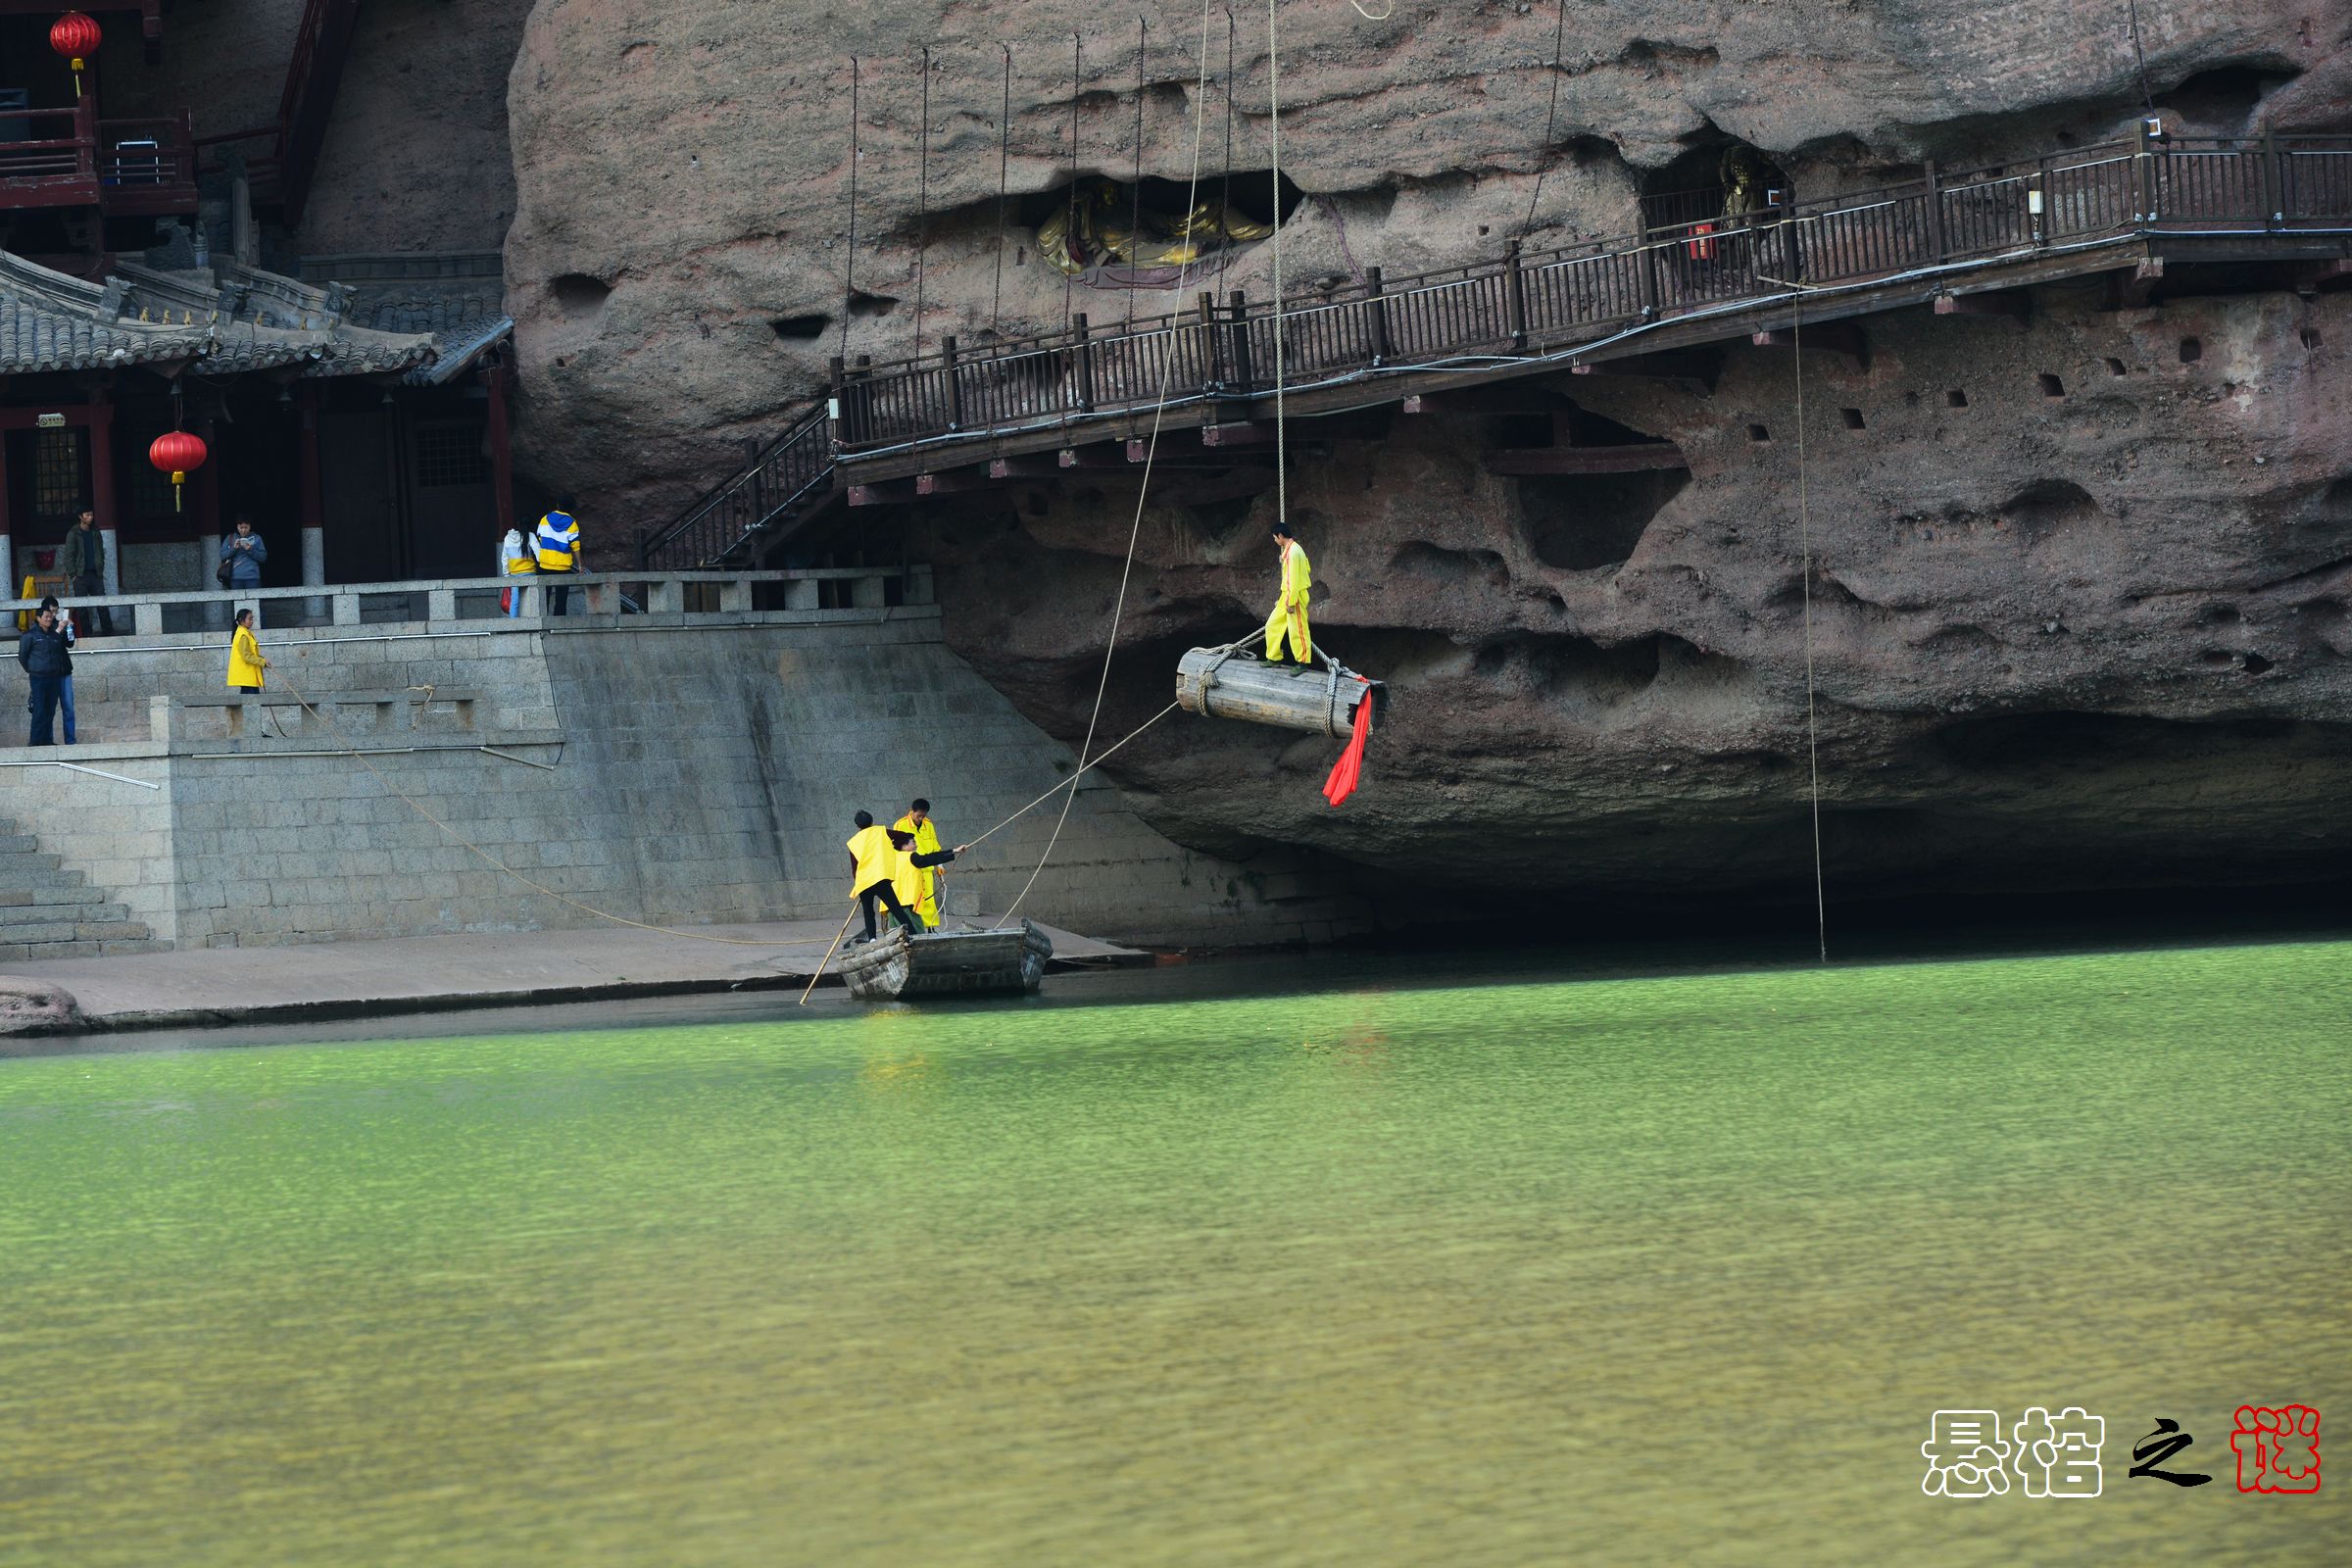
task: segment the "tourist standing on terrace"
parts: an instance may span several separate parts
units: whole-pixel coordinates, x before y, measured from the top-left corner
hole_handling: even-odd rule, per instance
[[[30,690],[28,746],[54,746],[54,715],[62,694],[63,681],[73,670],[66,638],[57,628],[57,611],[45,604],[38,612],[33,625],[21,634],[18,658],[28,678]]]
[[[105,595],[106,545],[102,533],[96,528],[94,510],[82,510],[74,526],[69,530],[59,557],[60,569],[68,576],[70,591],[78,597],[97,597]],[[104,636],[114,636],[111,612],[106,606],[91,606],[94,633]],[[72,724],[69,717],[68,724],[70,743]]]
[[[59,704],[64,745],[71,746],[77,744],[77,733],[73,675],[69,670],[60,683]],[[69,656],[77,643],[76,628],[73,617],[53,595],[42,599],[41,610],[54,612],[56,628],[63,637]]]
[[[519,528],[509,528],[500,546],[500,573],[509,577],[536,574],[537,569],[534,551],[526,542]],[[510,617],[518,617],[524,613],[524,601],[527,585],[513,583],[504,592],[507,612]]]
[[[230,646],[226,684],[231,689],[250,695],[261,693],[270,662],[259,653],[257,640],[253,631],[254,610],[244,609],[237,612]]]
[[[220,580],[232,591],[260,587],[262,583],[262,564],[267,559],[267,545],[255,531],[249,516],[241,514],[235,519],[235,532],[223,539],[220,559],[226,575]]]
[[[535,539],[536,571],[540,574],[570,574],[580,570],[584,553],[581,546],[578,524],[572,515],[573,498],[567,494],[538,523]],[[569,586],[550,586],[545,591],[547,598],[545,613],[560,616],[567,612]]]

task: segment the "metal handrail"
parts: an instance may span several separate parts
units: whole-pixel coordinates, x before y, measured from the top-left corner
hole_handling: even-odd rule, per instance
[[[1295,293],[1280,304],[1200,294],[1196,309],[1135,319],[1122,330],[1095,332],[1082,316],[1068,328],[960,351],[950,338],[936,352],[849,368],[834,361],[833,420],[812,409],[764,453],[646,543],[646,558],[683,538],[723,555],[832,474],[833,460],[878,448],[1134,412],[1161,395],[1252,397],[1267,390],[1277,318],[1290,371],[1302,379],[1584,343],[1638,323],[1785,297],[1793,284],[1847,283],[2054,246],[2095,244],[2172,230],[2250,230],[2352,224],[2352,136],[2267,136],[2224,138],[2139,138],[1950,172],[1929,167],[1914,180],[1529,251],[1512,241],[1502,257],[1386,280],[1372,268],[1360,282]],[[787,449],[826,458],[779,487],[771,471]]]

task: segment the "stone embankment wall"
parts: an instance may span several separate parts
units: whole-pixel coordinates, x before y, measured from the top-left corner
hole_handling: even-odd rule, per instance
[[[165,940],[185,948],[600,924],[595,915],[507,876],[466,846],[473,845],[555,894],[636,920],[684,923],[834,915],[847,908],[846,841],[858,808],[895,816],[914,795],[930,797],[950,841],[981,832],[1067,776],[1075,761],[944,646],[928,606],[798,624],[763,615],[663,626],[492,630],[383,625],[356,638],[325,628],[263,635],[279,683],[318,700],[368,693],[335,709],[336,733],[299,711],[272,710],[269,732],[229,736],[225,710],[175,706],[150,737],[150,693],[190,700],[223,696],[219,647],[91,647],[79,660],[83,745],[71,752],[0,751],[7,814]],[[1327,939],[1356,924],[1344,870],[1285,852],[1238,862],[1184,851],[1145,825],[1101,775],[1090,775],[1023,913],[1111,939],[1189,946]],[[1048,807],[1004,829],[956,869],[953,909],[974,917],[1002,913],[1036,867],[1056,813]],[[58,768],[10,764],[65,760],[161,788]]]

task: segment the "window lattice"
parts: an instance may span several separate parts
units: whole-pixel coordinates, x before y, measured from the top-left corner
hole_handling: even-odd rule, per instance
[[[36,429],[33,450],[33,513],[44,517],[74,517],[84,506],[81,454],[83,431],[69,429]]]
[[[174,498],[169,474],[155,468],[146,459],[147,450],[155,437],[163,433],[166,426],[139,433],[131,444],[138,460],[126,466],[128,516],[147,518],[167,516],[174,513]]]
[[[481,449],[481,434],[477,428],[464,424],[422,425],[416,430],[415,463],[416,483],[421,487],[476,486],[491,482],[490,464]]]

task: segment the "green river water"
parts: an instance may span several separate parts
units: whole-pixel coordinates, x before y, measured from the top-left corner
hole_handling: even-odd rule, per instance
[[[2352,1547],[2352,945],[2286,945],[1580,982],[1471,974],[1401,988],[1365,962],[1225,998],[1203,981],[1054,979],[1048,1004],[860,1011],[768,996],[653,1026],[537,1028],[461,1020],[465,1036],[93,1052],[0,1059],[0,1565],[440,1564],[2343,1563]],[[2101,1496],[1924,1496],[1931,1412],[2073,1404],[2106,1420]],[[2233,1409],[2298,1402],[2323,1411],[2319,1495],[2240,1494],[2229,1442]],[[2125,1473],[2159,1415],[2195,1438],[2169,1467],[2216,1476],[2194,1492]]]

